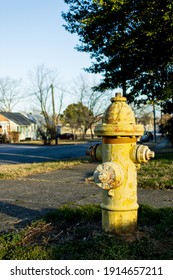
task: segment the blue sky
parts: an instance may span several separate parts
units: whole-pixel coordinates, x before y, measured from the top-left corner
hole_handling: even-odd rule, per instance
[[[39,65],[43,64],[49,68],[56,68],[60,76],[66,81],[72,80],[80,74],[85,72],[81,68],[89,66],[91,62],[88,54],[77,52],[74,48],[78,41],[78,37],[67,32],[62,26],[64,22],[60,15],[62,11],[68,8],[68,7],[63,0],[0,0],[1,13],[0,20],[0,32],[1,36],[0,51],[0,77],[10,76],[12,78],[21,78],[25,80],[29,72],[35,69]]]

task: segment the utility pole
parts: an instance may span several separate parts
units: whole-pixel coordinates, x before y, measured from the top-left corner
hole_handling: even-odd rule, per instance
[[[153,108],[153,112],[154,126],[154,141],[156,144],[156,116],[155,103],[154,98],[152,104]]]
[[[52,83],[50,87],[51,87],[52,100],[52,104],[53,116],[53,124],[54,130],[55,140],[55,144],[58,144],[57,134],[56,127],[56,116],[55,109],[54,94],[54,88]]]

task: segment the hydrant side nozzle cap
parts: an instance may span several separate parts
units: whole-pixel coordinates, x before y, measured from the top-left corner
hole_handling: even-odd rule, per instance
[[[135,148],[135,153],[136,161],[139,163],[144,163],[148,162],[152,157],[153,159],[155,155],[156,154],[147,147],[149,146],[141,145],[137,145]]]

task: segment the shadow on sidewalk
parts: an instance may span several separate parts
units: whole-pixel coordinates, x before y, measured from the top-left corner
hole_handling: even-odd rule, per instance
[[[10,216],[9,219],[9,224],[11,224],[10,217],[13,217],[18,219],[19,221],[14,224],[14,228],[21,228],[25,226],[35,220],[43,216],[49,212],[51,211],[55,211],[57,209],[51,208],[46,208],[39,210],[35,210],[21,206],[16,205],[5,202],[0,202],[0,213]],[[8,222],[8,219],[7,220]]]

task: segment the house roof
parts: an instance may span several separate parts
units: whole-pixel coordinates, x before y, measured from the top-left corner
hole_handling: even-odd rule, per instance
[[[0,114],[6,118],[7,119],[19,125],[31,125],[32,123],[36,123],[30,119],[29,119],[20,113],[8,112],[0,112]]]

